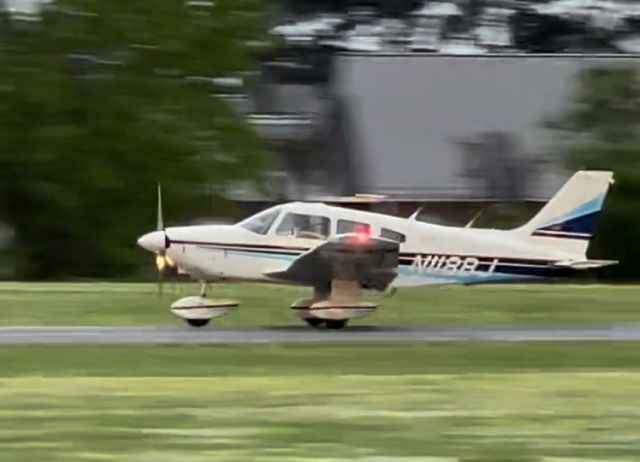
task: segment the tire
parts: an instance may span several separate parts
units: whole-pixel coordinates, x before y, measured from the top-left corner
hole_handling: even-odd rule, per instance
[[[186,321],[191,327],[195,327],[198,328],[206,326],[209,322],[211,320],[207,319],[187,319]]]
[[[342,329],[347,325],[348,321],[349,320],[328,320],[327,319],[326,324],[327,329],[333,329],[337,330],[338,329]]]
[[[316,318],[304,318],[305,322],[310,326],[315,328],[319,328],[323,326],[324,325],[326,321],[322,319]]]

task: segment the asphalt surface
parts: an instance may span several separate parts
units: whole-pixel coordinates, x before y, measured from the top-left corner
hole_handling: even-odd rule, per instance
[[[500,341],[519,342],[596,341],[640,341],[640,326],[602,326],[590,327],[574,326],[524,327],[494,327],[488,326],[445,328],[403,327],[348,327],[339,331],[316,330],[305,327],[287,327],[231,329],[218,328],[214,325],[200,329],[190,328],[186,326],[123,326],[106,327],[84,326],[34,327],[0,327],[0,345],[73,344],[240,344],[263,343],[308,343],[312,342],[333,343],[368,342],[443,342]]]

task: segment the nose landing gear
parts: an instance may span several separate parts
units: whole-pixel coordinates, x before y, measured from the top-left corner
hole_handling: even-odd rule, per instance
[[[173,314],[182,319],[190,326],[199,328],[208,324],[211,320],[225,315],[237,309],[240,304],[236,301],[231,300],[211,299],[206,297],[207,284],[203,284],[200,295],[185,297],[178,300],[171,305],[171,310]]]

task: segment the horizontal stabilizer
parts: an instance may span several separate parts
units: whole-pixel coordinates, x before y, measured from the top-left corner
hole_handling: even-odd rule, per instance
[[[598,268],[606,266],[614,265],[618,263],[618,261],[614,260],[571,260],[569,261],[559,261],[554,263],[555,266],[581,270],[583,269]]]

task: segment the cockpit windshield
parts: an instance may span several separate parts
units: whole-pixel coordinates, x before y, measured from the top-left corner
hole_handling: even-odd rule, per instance
[[[240,222],[239,225],[248,230],[258,234],[266,234],[278,216],[281,210],[280,206],[267,209]]]

